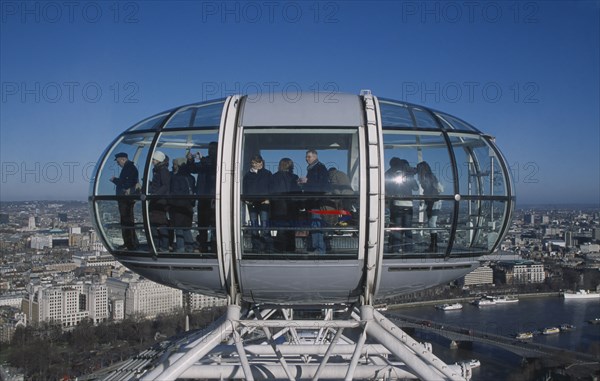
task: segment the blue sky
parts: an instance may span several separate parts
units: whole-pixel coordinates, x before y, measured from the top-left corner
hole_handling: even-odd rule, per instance
[[[86,199],[93,166],[103,150],[119,133],[141,119],[174,106],[221,97],[238,91],[267,93],[291,90],[310,94],[317,90],[355,93],[370,88],[375,95],[421,104],[456,115],[494,137],[513,170],[518,203],[600,203],[600,2],[543,1],[531,2],[356,1],[226,2],[216,1],[48,2],[1,1],[0,47],[1,106],[0,115],[0,200],[61,199]]]

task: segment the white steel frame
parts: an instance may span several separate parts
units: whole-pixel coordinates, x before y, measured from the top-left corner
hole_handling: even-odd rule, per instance
[[[302,320],[293,318],[297,310],[284,306],[251,305],[243,311],[239,305],[228,305],[227,312],[206,332],[192,334],[166,351],[159,362],[155,364],[139,378],[144,381],[157,380],[197,379],[284,380],[354,380],[358,379],[383,380],[417,379],[428,380],[468,380],[471,376],[471,369],[466,363],[447,365],[432,353],[430,344],[417,342],[370,305],[356,306],[314,306],[315,311],[320,307],[322,320]]]

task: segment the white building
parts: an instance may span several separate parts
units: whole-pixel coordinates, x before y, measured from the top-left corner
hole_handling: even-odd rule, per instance
[[[479,267],[473,271],[464,276],[464,286],[493,284],[493,269],[486,265]]]
[[[125,294],[125,315],[128,316],[135,314],[140,314],[145,317],[150,318],[162,313],[169,313],[183,306],[182,299],[182,291],[170,287],[164,286],[146,279],[140,279],[139,281],[130,283]]]
[[[581,253],[586,254],[598,252],[600,252],[600,245],[598,244],[585,244],[580,246]]]
[[[34,249],[40,250],[44,249],[44,247],[52,248],[53,244],[53,240],[51,235],[35,235],[31,237],[31,248]]]
[[[183,295],[182,291],[156,283],[140,277],[135,274],[127,273],[119,278],[111,278],[107,279],[106,284],[110,300],[124,300],[124,316],[130,316],[134,314],[140,315],[147,318],[153,317],[161,313],[168,313],[183,306]],[[115,312],[113,310],[113,317]]]
[[[16,308],[20,308],[22,300],[25,295],[24,293],[15,293],[11,294],[7,294],[0,296],[0,306],[8,306]]]
[[[111,315],[111,319],[114,321],[119,321],[124,319],[125,316],[124,299],[112,298],[109,301]]]
[[[72,256],[73,262],[79,267],[96,267],[111,266],[115,267],[119,265],[115,258],[111,254],[96,252],[90,253],[79,253]]]
[[[543,264],[536,264],[530,261],[522,261],[518,262],[503,262],[499,263],[499,269],[504,272],[505,280],[504,278],[506,284],[516,284],[539,283],[543,283],[545,280],[545,273]]]
[[[213,307],[224,306],[227,304],[227,300],[224,298],[220,298],[194,293],[187,293],[185,296],[187,300],[186,301],[191,311],[200,310]]]
[[[77,284],[75,285],[62,286],[46,285],[30,285],[28,288],[29,293],[22,301],[21,309],[33,324],[38,324],[44,321],[53,321],[60,322],[62,326],[66,328],[74,326],[80,323],[83,319],[90,318],[96,324],[105,320],[108,318],[108,303],[106,286],[101,284]]]
[[[108,300],[108,296],[107,289],[105,285],[97,284],[93,284],[87,287],[87,292],[86,296],[87,300],[87,307],[90,312],[90,317],[94,324],[98,324],[108,319],[109,315]]]
[[[28,220],[28,230],[35,230],[36,228],[35,218],[34,216],[30,216]]]

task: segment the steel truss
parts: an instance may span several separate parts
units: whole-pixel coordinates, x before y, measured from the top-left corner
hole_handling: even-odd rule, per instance
[[[370,305],[357,306],[333,305],[311,306],[287,306],[253,305],[243,309],[237,305],[229,305],[226,314],[214,323],[209,330],[193,334],[171,346],[162,354],[162,358],[145,372],[140,379],[145,381],[154,380],[202,379],[285,380],[316,380],[320,379],[351,380],[360,379],[379,380],[417,379],[428,380],[468,380],[472,376],[468,364],[447,365],[432,353],[430,344],[417,342]]]

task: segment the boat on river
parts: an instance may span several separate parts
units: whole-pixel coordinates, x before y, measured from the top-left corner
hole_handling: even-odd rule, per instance
[[[550,335],[560,333],[560,329],[557,327],[546,327],[548,328],[544,328],[542,332],[543,335]]]
[[[446,304],[437,305],[435,306],[436,308],[444,311],[461,310],[463,307],[464,306],[460,303],[454,303],[450,304],[446,303]]]
[[[519,301],[518,297],[511,295],[507,295],[505,296],[497,296],[490,298],[493,300],[497,303],[499,304],[508,303],[514,303]]]
[[[575,326],[571,324],[565,323],[564,323],[560,325],[560,331],[562,332],[566,332],[571,331],[575,329]]]
[[[600,298],[600,293],[596,292],[592,292],[585,290],[582,289],[575,292],[569,291],[567,291],[563,292],[563,297],[566,299],[591,299]]]
[[[496,305],[496,301],[492,299],[486,298],[482,298],[477,300],[476,300],[472,303],[476,306],[479,307],[483,307],[487,306]]]
[[[516,335],[516,339],[523,340],[529,339],[533,338],[533,333],[531,332],[521,332]]]

